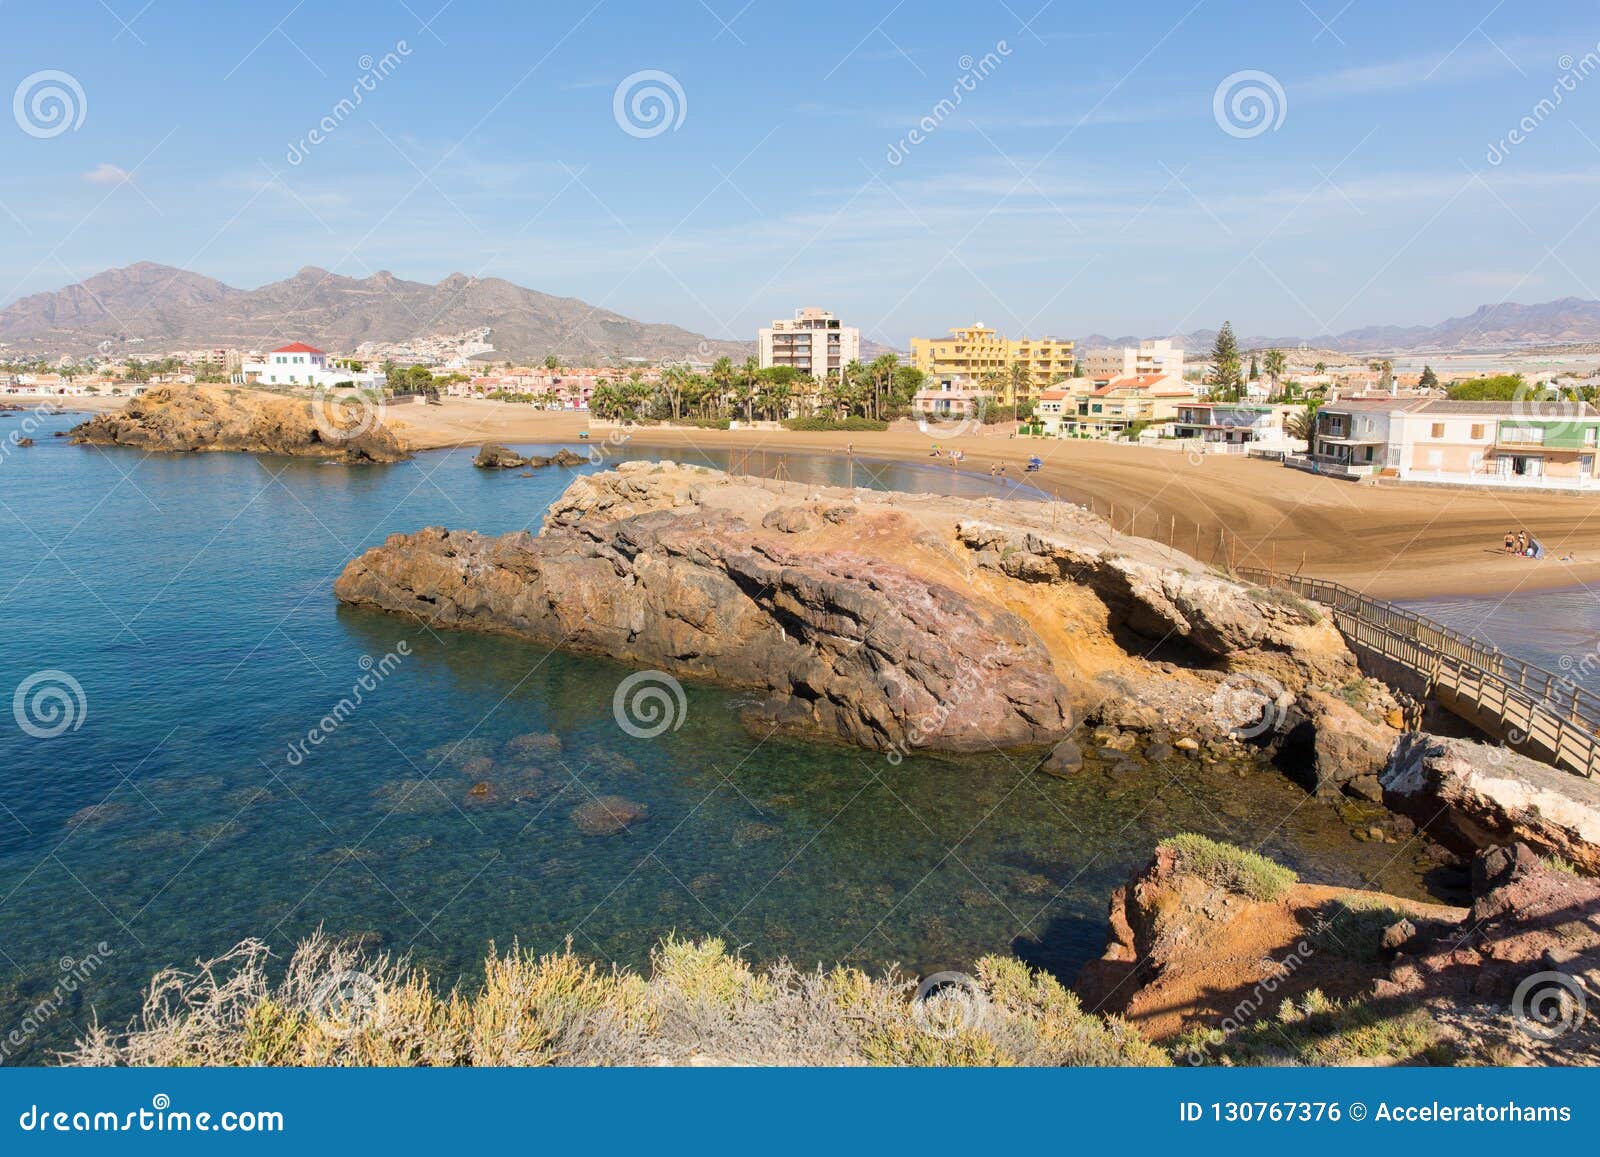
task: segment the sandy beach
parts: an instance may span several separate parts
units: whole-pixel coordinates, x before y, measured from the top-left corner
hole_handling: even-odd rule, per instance
[[[629,429],[629,446],[660,449],[665,455],[692,463],[698,450],[751,450],[751,470],[772,472],[784,452],[844,455],[851,446],[862,470],[874,459],[929,463],[933,445],[964,451],[960,469],[986,475],[992,465],[1005,464],[1007,476],[1093,510],[1127,532],[1160,539],[1209,562],[1294,571],[1344,582],[1378,596],[1392,598],[1516,593],[1600,583],[1600,496],[1492,491],[1396,484],[1364,485],[1310,475],[1268,461],[1094,442],[1010,438],[999,428],[956,437],[919,431],[905,423],[885,433],[802,433],[778,430]],[[390,406],[386,418],[413,449],[421,451],[494,442],[579,444],[581,432],[600,444],[613,431],[592,427],[588,414],[541,411],[523,404],[448,398],[438,405],[402,404]],[[1526,528],[1548,546],[1547,558],[1533,561],[1506,555],[1498,548],[1507,530]],[[98,413],[125,405],[121,398],[62,398],[61,409]],[[1046,463],[1038,474],[1024,474],[1025,463],[1035,453]]]
[[[641,427],[630,430],[630,446],[659,448],[679,460],[693,461],[696,449],[766,451],[769,472],[783,452],[844,454],[851,445],[857,458],[930,462],[932,444],[964,451],[963,470],[987,475],[991,464],[1005,463],[1008,475],[1113,519],[1118,529],[1170,542],[1204,560],[1293,571],[1334,579],[1382,597],[1514,593],[1600,582],[1600,496],[1514,493],[1403,485],[1363,485],[1311,475],[1262,460],[1216,455],[1193,457],[1182,452],[1087,441],[1016,440],[992,431],[954,438],[907,429],[878,433],[688,430]],[[406,424],[399,432],[416,449],[508,442],[575,442],[590,426],[588,415],[545,412],[513,403],[450,399],[439,405],[394,407],[388,417]],[[1506,530],[1525,527],[1548,546],[1548,558],[1536,562],[1507,555],[1498,549]],[[1036,475],[1023,474],[1027,459],[1036,453],[1046,464]],[[609,431],[595,429],[590,441],[602,440]],[[1575,562],[1558,561],[1570,551]]]

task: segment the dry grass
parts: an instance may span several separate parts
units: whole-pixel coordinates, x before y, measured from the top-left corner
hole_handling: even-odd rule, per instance
[[[97,1025],[62,1059],[72,1065],[218,1065],[359,1066],[752,1064],[757,1065],[1165,1065],[1169,1057],[1120,1020],[1089,1015],[1059,983],[1010,958],[984,957],[969,980],[917,1002],[914,982],[899,977],[875,978],[853,968],[801,972],[783,962],[758,971],[714,940],[664,939],[653,953],[650,976],[594,965],[567,951],[539,956],[517,949],[488,957],[480,990],[439,995],[427,976],[403,960],[363,957],[355,948],[318,935],[299,945],[277,982],[269,979],[267,947],[253,940],[191,971],[166,970],[153,981],[142,1013],[124,1034]]]

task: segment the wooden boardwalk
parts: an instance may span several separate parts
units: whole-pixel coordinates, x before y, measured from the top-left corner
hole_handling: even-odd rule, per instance
[[[1260,586],[1284,590],[1327,608],[1353,651],[1399,666],[1419,682],[1422,690],[1439,704],[1524,753],[1586,777],[1600,773],[1600,697],[1582,688],[1577,680],[1525,662],[1419,614],[1367,596],[1336,582],[1240,567],[1237,576]]]

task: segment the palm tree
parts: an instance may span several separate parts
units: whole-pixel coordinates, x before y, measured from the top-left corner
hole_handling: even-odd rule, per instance
[[[680,367],[670,367],[661,374],[661,391],[669,406],[672,419],[675,423],[680,417],[684,394],[684,388],[687,372]]]
[[[596,388],[592,393],[589,404],[592,412],[601,419],[614,420],[620,418],[628,409],[621,390],[614,385],[607,383]]]
[[[1262,366],[1272,382],[1272,395],[1275,400],[1279,394],[1280,379],[1287,366],[1287,359],[1283,351],[1275,348],[1267,350],[1262,360]]]
[[[561,363],[558,357],[553,353],[546,356],[543,362],[544,368],[549,371],[553,372],[561,368]]]
[[[1009,369],[1007,381],[1016,413],[1020,416],[1025,405],[1031,405],[1030,398],[1032,381],[1030,371],[1025,363],[1018,361],[1012,363]]]
[[[1292,438],[1305,441],[1310,447],[1316,422],[1316,416],[1319,405],[1313,402],[1305,405],[1297,412],[1289,416],[1285,424],[1285,432]]]

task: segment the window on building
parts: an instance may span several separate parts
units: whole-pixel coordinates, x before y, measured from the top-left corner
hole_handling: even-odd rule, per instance
[[[1483,439],[1485,428],[1483,424],[1472,424],[1470,438],[1475,441]]]
[[[1433,423],[1431,429],[1431,436],[1436,439],[1443,438],[1445,434],[1445,423]]]

